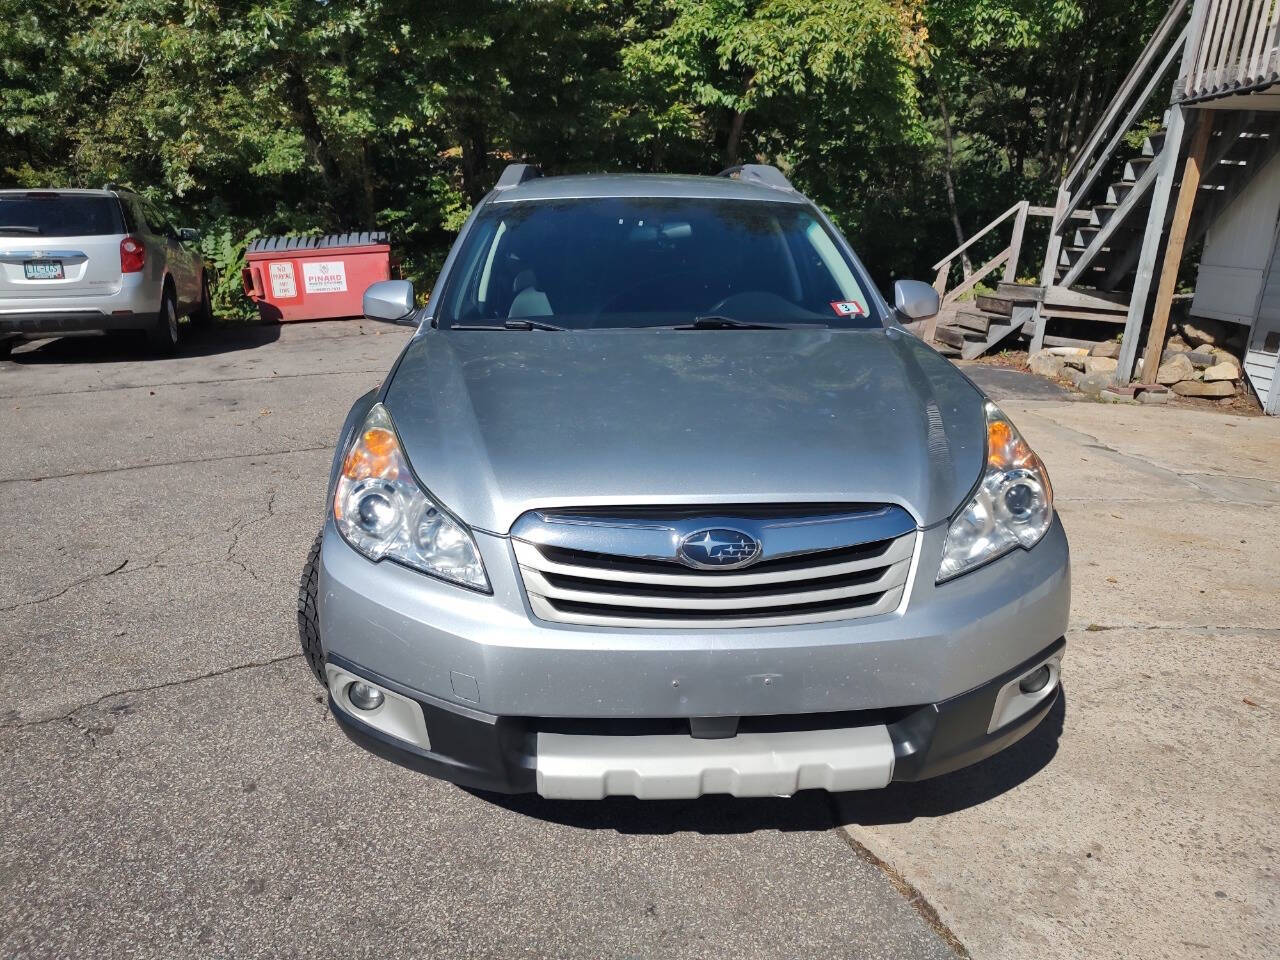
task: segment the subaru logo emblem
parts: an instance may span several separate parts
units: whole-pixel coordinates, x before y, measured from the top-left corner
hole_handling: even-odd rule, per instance
[[[758,559],[761,549],[760,543],[753,537],[738,530],[724,528],[713,528],[694,531],[681,539],[678,549],[679,558],[689,566],[702,569],[720,569],[744,566]]]

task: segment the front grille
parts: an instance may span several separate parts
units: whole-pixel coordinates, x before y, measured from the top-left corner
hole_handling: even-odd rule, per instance
[[[618,627],[692,628],[790,625],[869,617],[893,611],[901,603],[916,542],[915,522],[899,507],[855,505],[841,511],[806,512],[802,509],[760,517],[672,510],[668,520],[650,510],[643,519],[622,513],[555,511],[527,514],[512,528],[515,553],[533,612],[540,619],[561,623]],[[726,569],[696,569],[681,562],[675,549],[683,535],[716,525],[750,532],[761,544],[760,559],[746,567]]]

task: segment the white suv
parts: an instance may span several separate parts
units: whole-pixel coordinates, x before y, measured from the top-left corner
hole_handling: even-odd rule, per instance
[[[128,189],[109,184],[102,190],[45,189],[35,190],[0,190],[0,355],[7,355],[16,337],[40,337],[73,332],[131,330],[144,331],[153,350],[172,353],[179,340],[178,318],[189,314],[198,325],[212,319],[205,265],[194,245],[199,235],[193,230],[175,230],[152,205]]]

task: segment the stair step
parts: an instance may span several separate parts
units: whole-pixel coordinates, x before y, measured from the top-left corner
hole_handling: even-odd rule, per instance
[[[1106,225],[1114,214],[1119,205],[1106,202],[1093,207],[1090,216],[1090,221],[1091,225],[1100,227]]]
[[[1118,206],[1123,203],[1125,199],[1133,189],[1136,184],[1132,182],[1119,181],[1112,184],[1107,188],[1106,195],[1106,203]]]
[[[940,354],[945,357],[952,358],[960,358],[962,354],[961,350],[945,343],[935,342],[934,349]]]
[[[977,295],[975,300],[978,310],[999,316],[1012,316],[1013,301],[1002,296]]]
[[[958,311],[950,325],[966,331],[972,331],[985,337],[994,319],[989,314],[979,311],[966,309]]]
[[[1042,301],[1044,294],[1044,288],[1039,285],[1000,282],[997,287],[997,296],[1016,304],[1020,303],[1027,304]]]
[[[938,326],[935,330],[934,339],[938,342],[951,346],[957,349],[962,349],[968,341],[964,331],[956,327],[946,326]]]
[[[1074,236],[1074,246],[1083,248],[1087,248],[1100,231],[1100,227],[1087,226],[1089,227],[1081,227],[1076,230]]]
[[[1073,267],[1084,255],[1086,248],[1078,246],[1064,246],[1060,252],[1059,263],[1060,267],[1068,268]],[[1111,258],[1112,248],[1104,246],[1099,249],[1091,265],[1096,268],[1105,266]]]
[[[1143,144],[1142,153],[1144,157],[1155,157],[1162,151],[1166,138],[1166,132],[1162,130],[1151,134],[1147,137]]]
[[[1123,180],[1128,181],[1137,182],[1145,173],[1153,161],[1153,157],[1133,158],[1125,163],[1123,176]]]

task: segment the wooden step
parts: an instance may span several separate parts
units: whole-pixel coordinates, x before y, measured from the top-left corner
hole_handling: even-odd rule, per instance
[[[1166,132],[1162,130],[1149,135],[1144,142],[1142,152],[1143,156],[1153,158],[1159,154],[1162,150],[1166,139]]]
[[[1094,206],[1091,211],[1090,216],[1090,225],[1100,227],[1106,225],[1114,214],[1118,206],[1117,204],[1107,203]]]
[[[1136,184],[1135,182],[1118,181],[1112,184],[1107,188],[1106,195],[1106,203],[1112,205],[1118,206],[1123,203]]]
[[[1153,161],[1153,157],[1133,158],[1126,162],[1122,179],[1127,182],[1136,183],[1146,171]]]
[[[969,341],[962,329],[949,326],[938,326],[935,330],[934,338],[938,343],[945,344],[957,349],[962,349]]]
[[[985,336],[992,322],[992,316],[984,312],[968,309],[963,309],[957,312],[950,325],[968,331],[972,331],[980,335]]]
[[[997,287],[997,296],[1014,304],[1020,304],[1036,303],[1043,299],[1044,293],[1044,287],[1038,285],[1000,282]]]
[[[1000,296],[978,295],[974,301],[979,311],[997,316],[1012,316],[1013,300]]]

